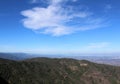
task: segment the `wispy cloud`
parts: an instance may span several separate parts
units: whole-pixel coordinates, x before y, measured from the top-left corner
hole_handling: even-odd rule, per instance
[[[39,1],[37,0],[31,0],[30,3],[37,3]]]
[[[99,28],[103,26],[103,19],[100,18],[100,19],[93,17],[93,13],[92,12],[81,9],[80,11],[80,9],[76,11],[77,8],[76,8],[72,6],[66,6],[61,4],[63,3],[69,1],[68,0],[50,0],[49,5],[49,6],[45,8],[43,7],[34,7],[34,8],[22,11],[21,14],[26,17],[22,21],[25,27],[26,27],[33,30],[38,32],[41,33],[45,34],[49,34],[53,36],[58,36],[70,34],[78,31],[89,30]],[[77,0],[69,0],[70,1],[75,2],[77,2]],[[33,0],[31,1],[35,2],[38,0]]]
[[[42,2],[40,1],[44,2],[47,0],[29,0],[29,3],[34,4]]]
[[[112,8],[113,7],[109,4],[108,3],[105,7],[105,9],[109,9],[108,10]]]
[[[102,42],[98,43],[91,43],[85,48],[94,49],[105,48],[109,46],[110,43],[108,42]]]
[[[112,5],[110,4],[106,4],[104,8],[105,12],[107,12],[112,9]]]

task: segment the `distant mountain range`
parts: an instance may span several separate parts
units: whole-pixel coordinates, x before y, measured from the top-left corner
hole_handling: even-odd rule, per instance
[[[42,57],[57,58],[71,58],[79,60],[87,60],[97,63],[106,64],[120,66],[120,56],[119,55],[117,56],[112,55],[114,56],[110,55],[111,56],[70,56],[56,55],[45,55],[33,54],[19,53],[0,53],[0,58],[2,58],[12,60],[22,60],[38,57]]]
[[[5,84],[120,84],[120,67],[107,65],[94,63],[84,60],[78,60],[66,58],[57,59],[55,58],[35,58],[24,60],[19,61],[4,59],[1,58],[0,61],[0,84],[4,81],[7,83]]]
[[[13,60],[23,60],[31,57],[27,55],[29,54],[21,53],[0,53],[0,58],[8,59]]]

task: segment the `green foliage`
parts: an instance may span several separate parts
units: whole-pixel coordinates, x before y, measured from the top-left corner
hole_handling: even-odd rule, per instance
[[[120,84],[120,67],[117,67],[105,65],[92,63],[88,61],[82,60],[82,61],[71,59],[58,59],[40,58],[33,58],[35,59],[31,59],[23,61],[12,61],[8,60],[0,59],[0,76],[9,82],[9,84]],[[86,65],[84,67],[84,64],[88,64]]]

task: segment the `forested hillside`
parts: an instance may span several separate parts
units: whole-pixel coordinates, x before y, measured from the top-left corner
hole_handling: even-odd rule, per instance
[[[35,59],[31,59],[20,61],[15,61],[3,59],[0,59],[0,77],[5,80],[10,84],[120,84],[120,67],[111,66],[107,65],[98,64],[94,63],[84,60],[64,59],[59,59],[41,58],[33,58]]]

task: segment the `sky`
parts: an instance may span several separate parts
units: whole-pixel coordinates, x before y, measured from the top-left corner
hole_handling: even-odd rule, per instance
[[[76,54],[80,54],[87,53],[85,54],[96,53],[120,53],[120,4],[119,6],[120,0],[0,0],[0,52],[22,52],[29,53],[50,54],[70,54],[68,55]]]

